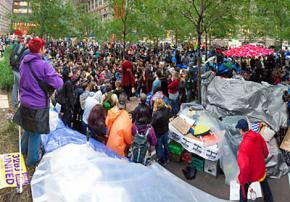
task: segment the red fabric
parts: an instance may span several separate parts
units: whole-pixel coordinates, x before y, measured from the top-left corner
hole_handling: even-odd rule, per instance
[[[265,162],[265,158],[268,156],[269,152],[265,142],[262,136],[261,135],[250,130],[250,131],[245,134],[239,148],[238,155],[238,163],[240,171],[238,178],[241,185],[244,185],[245,183],[258,181],[262,178],[264,177],[266,170]]]
[[[125,86],[133,86],[134,84],[134,79],[135,81],[133,74],[133,65],[130,61],[126,60],[125,60],[122,65],[122,85]]]
[[[223,52],[223,53],[225,56],[238,57],[247,57],[252,58],[252,57],[268,55],[272,54],[274,51],[270,49],[266,49],[262,47],[258,46],[254,46],[254,45],[247,44],[239,47],[230,49]]]
[[[179,88],[179,79],[175,79],[175,80],[171,82],[168,86],[168,91],[170,94],[174,94],[177,93],[177,92]]]

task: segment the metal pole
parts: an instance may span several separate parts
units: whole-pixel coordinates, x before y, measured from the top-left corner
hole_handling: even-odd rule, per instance
[[[18,167],[20,167],[19,174],[19,187],[17,187],[17,193],[21,194],[23,191],[22,174],[22,169],[21,164],[22,166],[21,162],[22,164],[21,160],[22,162],[21,153],[21,126],[18,126],[18,142],[19,146],[18,144],[19,148],[19,162],[20,166]],[[19,102],[20,104],[19,99],[19,89],[18,92],[18,106],[20,105]]]

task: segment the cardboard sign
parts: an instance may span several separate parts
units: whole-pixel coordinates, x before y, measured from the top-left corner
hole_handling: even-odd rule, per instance
[[[10,187],[18,187],[20,182],[20,168],[21,170],[21,181],[22,185],[26,185],[29,184],[29,179],[28,174],[23,157],[23,156],[18,153],[10,153],[6,154],[0,155],[0,189]],[[21,165],[20,162],[20,157],[21,159]]]
[[[0,95],[0,107],[1,109],[5,109],[9,108],[8,96],[6,95]]]
[[[290,152],[290,128],[289,126],[286,134],[286,135],[283,140],[280,146],[280,148],[286,151]]]
[[[178,131],[184,135],[186,135],[189,130],[191,126],[190,124],[186,122],[186,120],[180,117],[175,118],[172,122],[171,121],[172,126],[178,130]]]

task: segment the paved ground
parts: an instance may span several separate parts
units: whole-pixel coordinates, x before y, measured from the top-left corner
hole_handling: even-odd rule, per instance
[[[180,178],[197,188],[215,196],[222,199],[229,200],[230,191],[230,187],[229,186],[225,184],[225,178],[223,174],[221,173],[216,177],[213,176],[209,174],[205,173],[198,172],[195,179],[189,181],[185,179],[183,175],[181,170],[185,167],[183,163],[170,162],[166,167],[169,171],[173,173]],[[274,202],[289,202],[290,196],[290,188],[289,186],[288,175],[284,176],[280,179],[270,179],[269,182],[274,198]],[[263,201],[260,197],[257,201],[261,202]]]

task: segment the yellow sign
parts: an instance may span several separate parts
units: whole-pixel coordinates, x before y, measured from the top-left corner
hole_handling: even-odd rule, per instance
[[[18,154],[20,153],[8,153],[10,154],[6,154],[0,155],[0,189],[8,187],[18,187],[20,183],[20,168],[21,170],[21,185],[25,185],[29,184],[29,179],[28,174],[22,154],[21,156]],[[20,157],[21,157],[21,164],[20,163]]]

